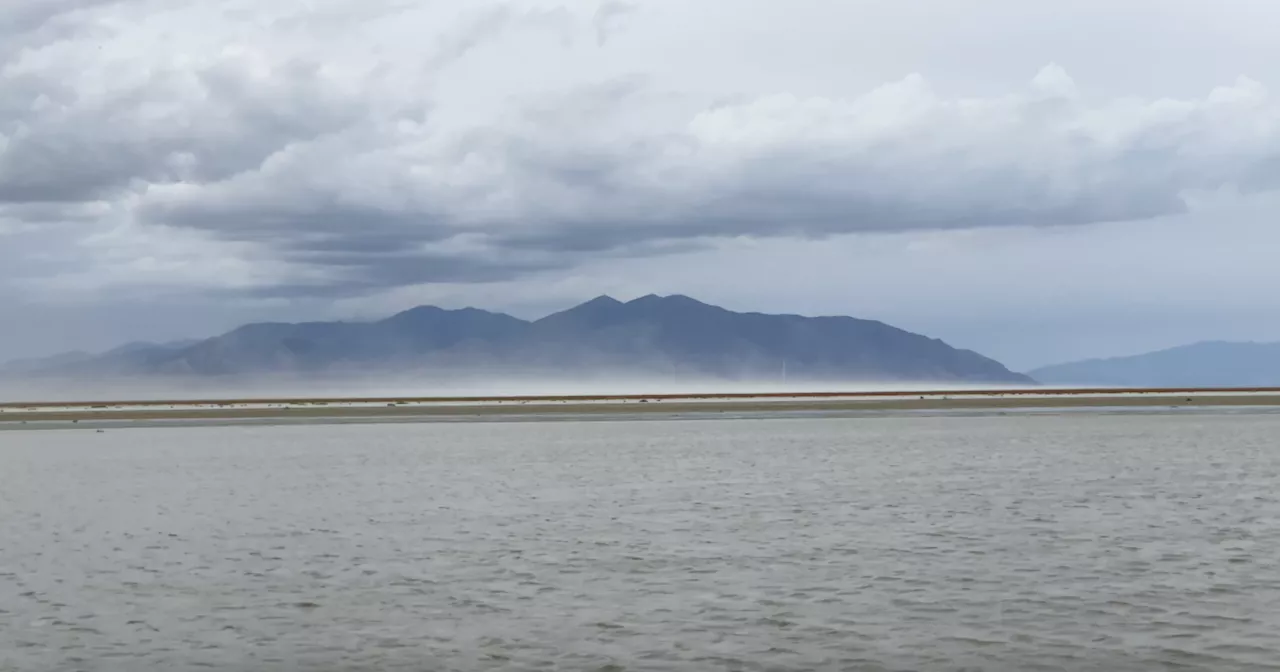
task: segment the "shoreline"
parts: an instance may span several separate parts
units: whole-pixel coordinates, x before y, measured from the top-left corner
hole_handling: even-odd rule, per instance
[[[1000,413],[1173,411],[1280,408],[1280,388],[1237,389],[1213,388],[1187,389],[1086,389],[1056,390],[1020,389],[986,390],[700,394],[523,396],[515,397],[386,397],[125,401],[0,403],[0,429],[29,429],[216,424],[265,424],[375,422],[443,422],[508,420],[577,420],[749,416],[753,417],[856,416],[931,413]]]
[[[294,396],[194,398],[190,399],[94,399],[63,401],[0,401],[0,410],[32,410],[65,408],[164,407],[252,406],[290,404],[295,405],[398,404],[484,404],[501,403],[622,402],[648,400],[667,401],[765,400],[770,399],[806,400],[835,399],[938,398],[949,397],[975,398],[994,397],[1083,397],[1221,395],[1239,396],[1272,395],[1280,398],[1280,387],[1170,387],[1152,388],[1130,387],[1095,387],[1061,388],[1018,387],[1014,388],[931,388],[858,391],[782,391],[627,394],[594,394],[388,396],[383,395],[306,397]]]

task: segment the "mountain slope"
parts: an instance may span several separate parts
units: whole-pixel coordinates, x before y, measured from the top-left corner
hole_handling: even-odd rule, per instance
[[[602,296],[570,309],[530,322],[507,315],[474,309],[448,310],[424,305],[375,322],[260,323],[247,325],[209,339],[180,347],[139,345],[72,362],[56,369],[61,373],[216,376],[233,375],[406,372],[415,371],[470,375],[520,373],[565,376],[618,373],[656,374],[680,377],[749,380],[842,380],[1027,384],[1032,381],[981,355],[878,322],[847,317],[810,317],[732,312],[685,296],[647,296],[626,303]]]
[[[169,373],[216,374],[299,372],[318,372],[339,369],[362,370],[369,366],[393,367],[418,362],[431,353],[471,342],[500,342],[526,329],[527,323],[511,316],[473,309],[449,310],[423,305],[377,322],[365,323],[347,322],[275,323],[250,324],[182,350],[155,364],[156,371]]]
[[[132,342],[99,354],[83,352],[69,352],[42,358],[18,360],[0,364],[0,374],[17,375],[39,373],[45,374],[66,373],[89,373],[106,374],[131,372],[151,361],[173,353],[199,342],[195,340],[184,340],[166,343]]]
[[[729,378],[779,378],[784,376],[798,380],[830,379],[1030,382],[992,360],[879,322],[843,317],[808,317],[734,312],[679,295],[664,297],[649,295],[624,304],[605,297],[534,322],[526,348],[528,356],[556,355],[556,361],[573,361],[574,354],[556,349],[570,346],[580,354],[588,351],[599,364],[646,362],[649,369],[674,373]]]
[[[1045,367],[1028,373],[1037,380],[1048,385],[1085,385],[1143,387],[1257,387],[1280,386],[1280,343],[1221,342],[1221,341],[1199,343],[1133,356],[1088,360]]]

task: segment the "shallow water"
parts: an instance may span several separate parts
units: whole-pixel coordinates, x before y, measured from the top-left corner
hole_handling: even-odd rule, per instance
[[[1264,415],[1089,416],[960,418],[956,417],[713,421],[569,422],[181,428],[4,432],[0,444],[0,670],[695,670],[1261,670],[1280,661],[1280,417]]]

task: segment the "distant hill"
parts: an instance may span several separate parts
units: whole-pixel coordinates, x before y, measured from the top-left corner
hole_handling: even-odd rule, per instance
[[[132,342],[98,354],[79,351],[67,352],[47,357],[16,360],[0,364],[0,374],[14,375],[36,373],[53,373],[63,371],[93,371],[103,373],[133,371],[144,361],[196,344],[199,340],[183,340],[166,343]]]
[[[1224,342],[1216,341],[1199,343],[1133,356],[1088,360],[1045,367],[1032,371],[1027,374],[1045,385],[1086,385],[1140,387],[1257,387],[1280,386],[1280,343]]]
[[[682,377],[745,380],[849,380],[1028,384],[1033,381],[981,355],[878,322],[847,317],[811,317],[734,312],[685,297],[649,295],[626,303],[604,296],[532,322],[478,309],[447,310],[426,305],[373,322],[258,323],[195,343],[155,345],[133,344],[106,353],[26,363],[21,370],[30,375],[169,375],[210,376],[284,374],[374,374],[380,371],[417,371],[456,374],[551,373],[562,376],[588,372],[631,372]]]

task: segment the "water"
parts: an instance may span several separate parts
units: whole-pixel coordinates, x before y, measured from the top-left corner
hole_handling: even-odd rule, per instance
[[[1063,417],[919,418],[176,428],[0,433],[0,670],[234,670],[347,672],[369,670],[1273,670],[1280,656],[1280,419],[1272,416],[1075,416]]]

